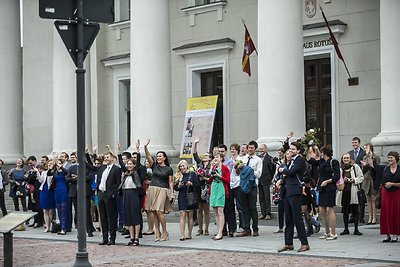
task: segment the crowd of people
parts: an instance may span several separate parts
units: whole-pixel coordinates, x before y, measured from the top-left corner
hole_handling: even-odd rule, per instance
[[[209,236],[210,206],[214,214],[218,232],[211,238],[216,241],[228,236],[233,237],[259,236],[258,220],[271,220],[271,203],[278,206],[278,228],[274,233],[284,232],[284,246],[277,251],[293,250],[294,226],[301,244],[298,252],[310,250],[307,237],[320,231],[320,225],[316,219],[320,216],[325,232],[319,238],[329,240],[337,240],[335,206],[340,206],[343,214],[344,229],[339,235],[350,235],[349,223],[354,223],[353,235],[360,236],[359,223],[378,224],[377,208],[380,208],[380,234],[386,237],[382,242],[397,242],[400,230],[400,171],[398,167],[399,153],[392,151],[387,154],[388,165],[381,165],[371,143],[366,143],[362,149],[359,137],[354,137],[352,141],[353,149],[341,156],[340,160],[332,159],[333,153],[330,145],[320,146],[312,145],[305,147],[297,141],[289,143],[294,133],[289,133],[276,157],[269,156],[267,145],[251,141],[247,144],[230,144],[230,158],[227,146],[222,144],[213,148],[212,153],[197,154],[197,148],[200,138],[195,139],[193,150],[194,165],[183,159],[179,162],[174,173],[165,152],[159,151],[153,159],[148,148],[150,138],[144,145],[145,157],[144,166],[141,162],[140,141],[136,143],[136,153],[122,152],[119,142],[115,154],[108,145],[106,154],[97,154],[98,147],[93,145],[91,155],[86,145],[86,175],[78,178],[77,154],[63,152],[59,155],[53,153],[52,157],[42,156],[40,162],[32,155],[27,160],[30,169],[24,168],[24,159],[18,159],[15,167],[7,171],[3,169],[4,162],[0,159],[0,205],[4,217],[7,213],[4,198],[5,186],[10,184],[9,195],[13,200],[15,210],[20,211],[20,202],[23,211],[31,210],[37,212],[31,227],[45,227],[44,232],[56,232],[62,236],[71,230],[74,223],[77,228],[77,179],[85,179],[87,204],[87,233],[90,238],[96,230],[92,222],[99,221],[99,235],[103,237],[100,245],[114,245],[117,231],[129,238],[126,246],[138,246],[142,235],[155,235],[155,242],[167,241],[169,237],[165,215],[172,211],[176,191],[180,221],[180,241],[191,240],[195,219],[198,225],[196,236]],[[143,211],[147,216],[147,231],[143,231]],[[368,208],[368,221],[364,222],[366,203]],[[260,204],[261,214],[257,210],[257,198]],[[54,222],[57,216],[60,223]]]

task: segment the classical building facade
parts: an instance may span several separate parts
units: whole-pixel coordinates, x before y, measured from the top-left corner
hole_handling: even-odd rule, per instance
[[[321,128],[320,137],[324,144],[332,144],[336,157],[351,149],[351,138],[358,135],[364,143],[372,140],[381,155],[400,148],[400,120],[397,102],[400,97],[400,72],[398,43],[400,36],[400,0],[327,0],[305,1],[282,0],[278,1],[256,0],[115,0],[115,23],[101,25],[101,30],[86,59],[86,113],[85,111],[87,144],[99,144],[101,153],[107,143],[114,147],[119,139],[123,148],[133,150],[136,139],[151,139],[151,151],[164,150],[176,156],[180,147],[187,97],[219,95],[212,143],[247,143],[250,139],[266,143],[272,151],[280,148],[280,142],[291,129],[298,138],[309,128]],[[11,164],[18,157],[76,150],[76,109],[75,68],[51,20],[40,19],[38,15],[38,0],[23,1],[22,10],[16,0],[3,0],[0,15],[2,40],[0,47],[5,52],[0,63],[0,90],[1,94],[0,117],[3,127],[0,136],[0,157]],[[324,9],[351,75],[360,79],[358,85],[348,86],[347,73],[342,62],[338,59],[322,17],[319,5]],[[242,71],[244,33],[243,18],[258,51],[250,56],[251,77]]]

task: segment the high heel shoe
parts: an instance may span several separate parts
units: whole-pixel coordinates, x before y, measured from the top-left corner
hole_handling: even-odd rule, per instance
[[[160,241],[165,241],[169,239],[169,233],[167,233],[165,237],[165,238],[160,239]]]
[[[155,238],[154,242],[159,242],[160,240],[160,234],[157,235],[156,233],[156,240]]]
[[[50,232],[52,231],[48,228],[47,227],[44,231],[44,233]]]

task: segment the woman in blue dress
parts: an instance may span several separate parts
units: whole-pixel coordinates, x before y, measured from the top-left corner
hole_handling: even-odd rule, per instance
[[[65,181],[65,177],[67,174],[67,170],[62,166],[62,162],[59,160],[53,159],[53,163],[54,165],[52,169],[48,171],[48,176],[52,176],[52,182],[55,178],[55,199],[57,211],[61,227],[61,231],[57,233],[64,236],[67,232],[71,230],[68,208],[68,192],[67,187]]]
[[[10,170],[8,174],[9,176],[10,187],[10,191],[9,196],[14,199],[13,200],[15,209],[15,211],[19,211],[19,203],[18,199],[21,199],[21,204],[23,208],[23,211],[27,211],[26,198],[27,193],[26,192],[25,185],[26,187],[26,182],[27,172],[23,169],[24,163],[23,159],[18,159],[16,163],[16,167]]]
[[[189,166],[186,160],[181,160],[178,164],[174,178],[174,190],[179,191],[178,198],[178,206],[180,213],[180,228],[181,236],[180,240],[183,241],[186,239],[191,239],[191,235],[193,227],[193,211],[197,209],[197,207],[188,207],[187,205],[186,196],[188,191],[192,192],[196,192],[197,187],[199,186],[199,182],[197,177],[195,173],[189,170]],[[188,234],[185,239],[185,226],[186,214],[188,218]]]
[[[47,175],[47,170],[52,168],[52,161],[49,161],[44,164],[40,164],[38,167],[37,174],[38,179],[41,184],[39,188],[40,192],[40,206],[43,210],[46,228],[44,232],[51,232],[51,228],[52,212],[56,207],[55,198],[55,194],[54,189],[51,189],[52,177]]]

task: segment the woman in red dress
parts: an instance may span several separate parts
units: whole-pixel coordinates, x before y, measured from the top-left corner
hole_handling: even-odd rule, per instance
[[[398,237],[400,233],[400,169],[397,164],[399,160],[399,153],[394,151],[388,152],[387,159],[390,166],[380,165],[373,163],[375,171],[375,177],[381,186],[381,201],[380,224],[380,235],[387,235],[383,242],[390,242],[394,243],[398,241]],[[369,164],[372,165],[372,160],[369,158]]]

